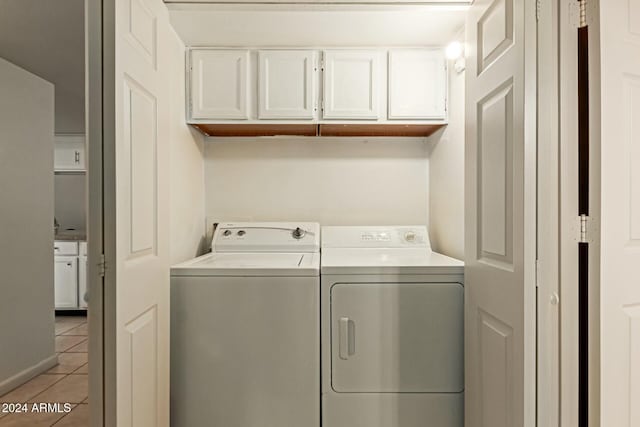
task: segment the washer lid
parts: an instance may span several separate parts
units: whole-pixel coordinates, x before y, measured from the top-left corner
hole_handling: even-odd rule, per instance
[[[315,253],[234,253],[214,252],[174,266],[171,270],[171,276],[319,276],[319,254]]]
[[[464,274],[464,263],[459,260],[440,254],[424,248],[407,248],[403,249],[393,248],[322,248],[322,274]]]

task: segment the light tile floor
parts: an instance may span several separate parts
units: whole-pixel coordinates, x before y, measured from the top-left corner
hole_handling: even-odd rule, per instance
[[[82,427],[89,426],[88,369],[88,324],[85,316],[56,316],[55,329],[55,347],[58,354],[58,365],[0,397],[0,427]],[[33,403],[70,403],[73,409],[67,413],[48,412],[6,413],[2,412],[2,403],[27,403],[27,407],[31,409]]]

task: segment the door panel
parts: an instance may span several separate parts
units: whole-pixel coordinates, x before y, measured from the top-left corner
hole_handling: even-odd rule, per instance
[[[479,253],[481,262],[511,270],[513,266],[513,144],[513,82],[510,78],[478,102],[477,121],[478,179],[478,190],[479,208],[478,217]]]
[[[466,112],[465,259],[465,377],[465,422],[467,426],[500,427],[515,427],[535,425],[535,106],[535,0],[478,0],[470,8],[467,24]]]
[[[637,267],[640,263],[640,0],[608,0],[599,2],[600,24],[600,91],[590,99],[592,103],[600,95],[601,133],[601,171],[600,290],[600,314],[599,323],[600,345],[600,425],[628,427],[640,425],[640,369],[638,365],[640,358],[640,290]],[[596,26],[589,25],[589,37],[596,37]]]
[[[440,392],[455,393],[463,391],[463,288],[460,284],[440,283],[367,284],[335,284],[331,290],[331,323],[332,387],[337,392]]]
[[[290,51],[259,51],[259,110],[259,119],[313,119],[315,110],[315,85],[316,55],[315,51],[292,50]]]
[[[191,50],[191,61],[190,83],[191,91],[191,117],[195,119],[248,119],[247,97],[249,50]]]
[[[112,184],[116,195],[112,201],[105,192],[105,245],[115,245],[115,254],[107,250],[107,266],[105,308],[115,307],[114,318],[107,316],[105,326],[106,346],[106,378],[116,377],[115,385],[106,384],[106,417],[110,418],[109,408],[115,405],[116,419],[111,421],[119,426],[167,426],[169,422],[169,299],[168,196],[170,96],[168,82],[172,76],[169,52],[171,31],[166,8],[161,0],[115,0],[115,142],[113,146],[106,144],[105,159],[114,158],[115,165],[105,164],[104,172],[107,189]]]
[[[378,105],[380,53],[376,51],[324,51],[324,104],[323,119],[375,119],[379,117]]]

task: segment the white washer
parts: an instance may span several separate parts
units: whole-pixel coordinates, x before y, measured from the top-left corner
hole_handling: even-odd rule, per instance
[[[224,223],[217,228],[212,243],[212,253],[175,266],[171,270],[171,425],[183,427],[212,426],[237,427],[318,427],[320,422],[319,249],[320,226],[315,223]]]
[[[322,427],[462,427],[464,423],[464,315],[463,262],[431,251],[426,226],[377,227],[323,227],[321,271],[322,399]]]

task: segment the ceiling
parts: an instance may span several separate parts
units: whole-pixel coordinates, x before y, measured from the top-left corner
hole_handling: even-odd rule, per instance
[[[83,132],[84,125],[84,0],[0,0],[0,56],[54,84],[56,95],[56,132]]]

